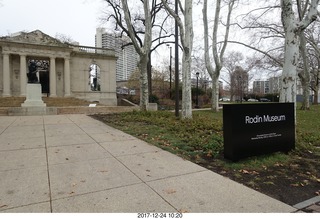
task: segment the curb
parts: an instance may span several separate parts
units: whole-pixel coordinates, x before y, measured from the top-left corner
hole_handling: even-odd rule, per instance
[[[312,198],[299,203],[292,206],[293,207],[297,209],[297,210],[301,210],[317,203],[320,203],[320,196],[316,196]]]

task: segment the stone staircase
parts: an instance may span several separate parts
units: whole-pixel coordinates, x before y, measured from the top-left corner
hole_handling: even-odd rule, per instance
[[[29,107],[27,108],[21,106],[25,99],[25,98],[10,97],[6,98],[0,98],[0,116],[10,116],[47,115],[75,114],[105,114],[112,113],[129,112],[135,110],[139,110],[139,106],[105,106],[98,103],[93,103],[88,101],[82,100],[75,98],[56,98],[44,97],[43,100],[46,103],[47,107],[41,109]]]

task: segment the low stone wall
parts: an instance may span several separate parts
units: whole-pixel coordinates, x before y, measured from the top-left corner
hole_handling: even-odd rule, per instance
[[[7,116],[8,115],[8,111],[9,107],[0,107],[0,116]]]
[[[113,113],[130,112],[135,110],[139,110],[139,107],[129,106],[97,106],[93,107],[85,106],[77,106],[73,107],[0,107],[0,116],[20,116],[43,115],[52,115],[75,114],[85,114],[89,115],[96,114],[108,114]]]
[[[139,110],[139,108],[138,107],[118,106],[112,107],[111,105],[110,107],[100,106],[92,107],[82,106],[80,107],[61,107],[57,108],[57,113],[58,115],[63,114],[89,114],[87,115],[94,114],[106,114],[115,113],[126,112],[130,112],[134,110]]]

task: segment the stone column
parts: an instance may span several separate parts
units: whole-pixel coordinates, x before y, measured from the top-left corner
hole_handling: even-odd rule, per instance
[[[56,66],[55,57],[50,57],[50,73],[49,71],[50,76],[49,81],[50,79],[50,97],[54,97],[58,96],[56,94]]]
[[[69,58],[65,58],[64,61],[64,95],[65,97],[69,97],[71,95],[70,82],[70,60]]]
[[[3,53],[3,91],[2,96],[6,97],[11,96],[11,92],[10,85],[11,84],[10,77],[10,72],[9,53]]]
[[[27,68],[26,59],[26,55],[20,55],[20,96],[26,96],[26,92],[27,78]]]

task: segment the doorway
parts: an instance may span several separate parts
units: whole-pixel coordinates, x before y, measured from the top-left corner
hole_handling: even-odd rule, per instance
[[[45,71],[41,70],[39,72],[39,82],[41,85],[42,93],[46,93],[48,95],[50,91],[49,76],[49,71]]]
[[[38,58],[30,58],[28,61],[28,66],[29,70],[28,74],[30,74],[31,68],[32,66],[36,76],[36,80],[33,82],[40,83],[41,85],[42,94],[43,93],[47,94],[47,96],[49,96],[50,90],[49,63],[50,65],[49,60]]]

